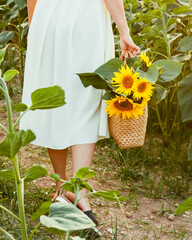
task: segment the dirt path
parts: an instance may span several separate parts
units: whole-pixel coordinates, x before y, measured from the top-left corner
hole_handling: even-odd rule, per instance
[[[92,198],[90,199],[93,210],[97,215],[97,218],[101,225],[102,231],[110,237],[109,239],[113,239],[113,235],[117,218],[118,240],[125,239],[141,240],[142,239],[159,239],[163,240],[176,239],[192,239],[192,212],[188,212],[181,216],[174,216],[170,214],[170,210],[173,211],[176,209],[175,201],[168,199],[160,199],[156,200],[144,197],[141,195],[131,195],[129,192],[130,184],[127,185],[119,180],[117,173],[118,166],[111,160],[106,158],[102,159],[95,154],[92,169],[98,173],[95,179],[90,180],[90,183],[95,190],[108,190],[112,189],[121,191],[123,196],[129,197],[129,201],[122,203],[121,208],[118,204],[101,199]],[[22,149],[19,155],[20,163],[22,168],[31,165],[40,165],[44,167],[48,170],[49,174],[53,173],[53,169],[46,150],[47,149],[33,145],[28,145]],[[54,186],[55,184],[49,175],[33,182],[39,188],[46,189]],[[4,101],[0,101],[0,122],[5,126],[7,126],[6,119],[6,114],[4,105]],[[69,150],[67,165],[67,174],[69,178],[71,175],[71,154]],[[4,133],[0,129],[0,140],[2,141],[4,137]],[[96,154],[97,152],[99,147],[96,147]],[[14,120],[16,117],[14,114]],[[49,196],[51,200],[51,194]]]

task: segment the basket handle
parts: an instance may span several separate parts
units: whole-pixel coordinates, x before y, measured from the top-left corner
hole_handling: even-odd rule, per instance
[[[126,59],[129,58],[134,58],[134,55],[129,51],[128,50],[125,54],[124,63],[125,68],[127,64],[127,63]]]

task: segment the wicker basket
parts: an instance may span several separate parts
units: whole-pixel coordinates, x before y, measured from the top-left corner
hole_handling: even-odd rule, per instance
[[[114,114],[112,117],[109,117],[109,130],[111,135],[117,143],[118,144],[120,148],[124,149],[142,146],[144,144],[146,131],[148,115],[148,109],[147,105],[144,109],[144,112],[142,116],[140,116],[137,120],[136,118],[124,119],[123,120],[121,116],[116,117]]]

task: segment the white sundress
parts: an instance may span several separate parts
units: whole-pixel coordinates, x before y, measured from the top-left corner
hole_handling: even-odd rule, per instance
[[[21,119],[19,129],[30,129],[36,134],[36,138],[32,143],[37,145],[54,149],[64,149],[70,146],[79,144],[96,143],[100,138],[109,138],[108,119],[105,110],[105,103],[102,99],[102,90],[97,90],[92,87],[84,88],[79,77],[76,73],[93,72],[101,65],[115,56],[114,41],[110,15],[103,0],[38,0],[34,12],[28,35],[28,42],[26,56],[22,102],[30,106],[31,104],[31,93],[37,89],[57,85],[61,86],[65,93],[66,101],[65,105],[56,109],[30,111]]]

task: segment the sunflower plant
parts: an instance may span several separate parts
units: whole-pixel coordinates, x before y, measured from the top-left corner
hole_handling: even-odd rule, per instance
[[[84,73],[78,74],[82,82],[85,87],[92,86],[98,89],[104,89],[105,93],[103,96],[107,106],[106,111],[110,117],[114,115],[116,116],[120,116],[124,119],[135,118],[139,118],[143,113],[145,107],[152,96],[154,87],[153,84],[158,76],[158,71],[157,66],[153,65],[146,53],[141,53],[139,57],[126,59],[126,62],[124,62],[120,59],[114,58],[110,60],[106,63],[101,66],[92,73]],[[153,72],[152,76],[155,76],[155,79],[150,77],[150,72]]]

